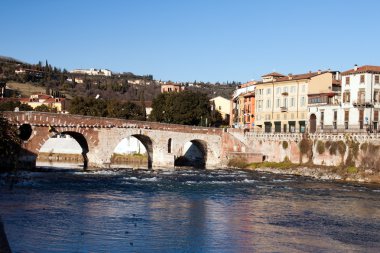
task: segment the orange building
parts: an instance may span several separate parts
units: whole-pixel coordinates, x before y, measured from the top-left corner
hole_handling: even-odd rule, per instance
[[[254,123],[255,121],[255,93],[253,92],[249,92],[243,95],[244,99],[244,118],[243,116],[244,121],[243,124],[244,124],[244,128],[253,129],[255,125]]]

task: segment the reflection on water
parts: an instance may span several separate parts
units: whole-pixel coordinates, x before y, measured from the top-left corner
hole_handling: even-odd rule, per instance
[[[15,252],[283,252],[377,252],[380,247],[380,188],[375,186],[323,182],[292,176],[283,176],[252,172],[225,170],[199,170],[184,169],[175,171],[169,170],[112,170],[85,172],[78,170],[65,170],[41,172],[24,172],[19,174],[20,179],[10,191],[7,175],[0,176],[0,213],[3,217],[11,246]]]

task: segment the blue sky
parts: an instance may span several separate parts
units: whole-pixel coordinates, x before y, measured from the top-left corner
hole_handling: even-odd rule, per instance
[[[53,0],[2,0],[0,20],[0,55],[9,56],[31,63],[48,60],[52,65],[70,70],[74,68],[106,68],[118,72],[132,72],[136,74],[153,74],[155,79],[179,81],[230,81],[234,80],[243,82],[253,79],[259,79],[261,75],[274,71],[286,74],[290,73],[297,74],[320,69],[347,70],[355,64],[362,65],[380,65],[380,19],[380,1],[374,0],[269,0],[265,1],[245,0],[99,0]]]

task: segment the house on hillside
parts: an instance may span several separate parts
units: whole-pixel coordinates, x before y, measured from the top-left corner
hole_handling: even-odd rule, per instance
[[[161,85],[161,93],[170,92],[180,92],[186,89],[184,88],[186,87],[179,85],[181,84],[177,84],[170,82],[166,83]]]
[[[64,98],[56,98],[50,95],[42,94],[33,94],[28,98],[21,98],[18,100],[22,103],[27,104],[33,108],[33,109],[39,106],[44,105],[48,106],[49,108],[54,109],[54,108],[59,112],[65,112],[67,108],[66,107],[66,99]]]

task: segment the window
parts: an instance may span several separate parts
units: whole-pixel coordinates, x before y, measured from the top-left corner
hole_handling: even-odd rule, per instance
[[[268,99],[266,102],[266,107],[269,108],[271,107],[271,101]]]
[[[276,94],[279,94],[280,92],[280,87],[277,87],[276,90]]]
[[[379,102],[379,93],[380,95],[379,90],[375,90],[374,92],[373,99],[375,103],[378,102]]]
[[[222,107],[220,106],[218,106],[219,110],[222,110]]]
[[[290,107],[294,107],[295,105],[295,100],[293,96],[290,101]]]
[[[291,113],[291,119],[294,119],[294,113]]]
[[[269,87],[267,90],[267,95],[271,94],[271,89]]]
[[[348,75],[345,79],[346,83],[346,85],[350,85],[350,78]]]
[[[337,112],[335,109],[333,113],[334,113],[333,116],[334,114],[333,119],[333,128],[336,129],[337,129]]]
[[[168,153],[171,153],[172,144],[172,140],[170,137],[168,140]]]
[[[302,85],[302,92],[305,92],[306,88],[306,85]]]
[[[276,107],[279,108],[280,106],[280,99],[278,99],[280,98],[276,99]]]
[[[349,112],[350,111],[346,110],[344,116],[344,121],[347,122],[349,121]]]
[[[360,129],[363,129],[364,125],[364,110],[359,110],[359,123]]]
[[[295,86],[291,86],[290,92],[293,93],[295,93]]]
[[[365,81],[365,75],[363,74],[364,75],[360,75],[360,83],[364,83]]]
[[[348,102],[346,103],[350,102],[350,92],[349,91],[345,91],[343,94],[343,102],[345,103]]]
[[[283,91],[284,93],[288,92],[288,88],[287,87],[283,87]]]
[[[300,101],[301,106],[305,106],[305,97],[301,97],[301,103]]]
[[[287,108],[288,106],[288,102],[287,98],[283,98],[283,107]]]
[[[377,76],[376,74],[375,79],[375,84],[379,84],[380,82],[380,80],[378,79],[380,79],[378,74]]]
[[[378,121],[379,116],[379,112],[380,111],[376,110],[374,112],[374,121]]]

